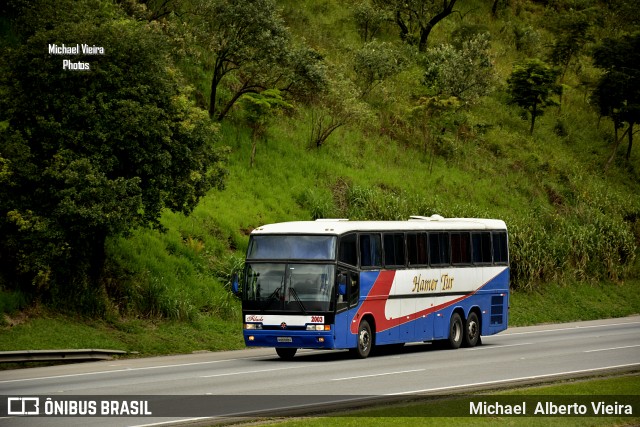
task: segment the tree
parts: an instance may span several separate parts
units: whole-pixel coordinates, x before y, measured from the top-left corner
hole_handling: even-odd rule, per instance
[[[453,9],[457,0],[374,0],[374,5],[381,9],[387,10],[393,15],[396,23],[400,29],[400,35],[402,39],[410,44],[417,44],[420,52],[424,52],[427,47],[428,38],[433,28],[440,22],[453,13]]]
[[[552,94],[559,95],[562,87],[555,82],[559,74],[558,70],[538,59],[531,59],[520,65],[515,65],[513,71],[507,81],[508,85],[508,91],[511,98],[510,102],[519,106],[531,115],[531,122],[530,133],[533,133],[536,117],[543,115],[545,107],[556,105],[558,104],[551,99]]]
[[[292,105],[285,101],[282,97],[279,90],[275,89],[268,89],[259,94],[247,94],[241,101],[245,111],[245,117],[252,131],[252,146],[250,160],[250,167],[253,167],[257,146],[258,140],[264,138],[269,123],[279,109],[283,109],[292,108]]]
[[[211,93],[209,99],[209,116],[222,120],[236,101],[246,93],[257,93],[268,87],[269,71],[283,62],[290,38],[289,33],[272,0],[201,0],[194,3],[192,22],[196,37],[204,50],[204,55],[211,55],[210,65],[213,69],[211,80]],[[223,79],[232,73],[237,75],[231,97],[218,110],[218,88]]]
[[[200,0],[194,9],[191,25],[203,50],[203,55],[211,57],[209,66],[213,69],[210,88],[209,112],[210,116],[222,120],[238,100],[244,95],[250,93],[259,93],[268,88],[277,88],[283,91],[291,92],[297,89],[304,91],[303,85],[323,85],[322,80],[309,80],[315,78],[322,79],[318,63],[322,58],[307,47],[295,47],[273,0]],[[220,96],[220,85],[223,80],[228,82],[229,95],[224,98]]]
[[[53,22],[7,53],[7,61],[3,64],[0,97],[0,120],[8,124],[0,132],[0,158],[2,162],[2,178],[9,183],[0,187],[0,270],[26,286],[35,283],[44,294],[63,295],[98,285],[105,258],[105,238],[125,233],[139,226],[160,227],[159,218],[164,208],[188,214],[210,188],[223,186],[223,152],[214,146],[217,132],[205,112],[193,106],[179,79],[179,74],[165,54],[163,36],[151,26],[128,19],[111,2],[103,2],[100,11],[111,10],[112,17],[96,24],[89,13],[84,20]],[[74,46],[79,42],[104,48],[104,55],[49,55],[47,47],[51,44]],[[89,64],[84,71],[63,69],[63,59]],[[56,5],[68,10],[96,3],[91,0],[79,0]]]
[[[467,102],[473,102],[482,96],[487,95],[494,85],[496,78],[493,63],[489,51],[490,46],[488,33],[483,33],[475,36],[462,43],[460,50],[448,44],[427,50],[425,61],[426,63],[423,83],[433,89],[436,95],[443,95],[452,96]]]
[[[374,40],[365,44],[362,48],[357,51],[354,56],[354,70],[356,73],[356,81],[360,85],[362,92],[362,96],[366,96],[374,87],[386,79],[398,74],[405,68],[408,61],[404,55],[391,44],[383,42],[378,42]]]
[[[640,122],[640,32],[633,35],[627,35],[613,39],[609,38],[605,39],[594,50],[593,57],[595,66],[603,70],[604,74],[600,78],[592,95],[592,99],[602,115],[612,117],[616,130],[624,123],[628,124],[627,134],[628,140],[628,147],[625,159],[630,159],[633,141],[633,129],[635,124]],[[617,148],[617,142],[614,148],[614,155]]]
[[[552,64],[562,67],[561,80],[563,79],[570,64],[583,49],[587,42],[592,41],[589,31],[591,26],[592,18],[585,13],[573,11],[560,14],[555,21],[554,32],[557,38],[553,44],[550,56]]]
[[[384,10],[375,7],[365,0],[355,4],[353,11],[353,16],[361,37],[364,42],[371,41],[377,34],[384,23],[387,19],[387,15]]]
[[[334,71],[332,74],[334,78],[329,82],[327,91],[318,92],[313,102],[311,113],[311,120],[310,145],[319,149],[336,130],[348,124],[366,121],[371,117],[371,112],[367,104],[361,100],[361,93],[349,79],[339,73]]]
[[[417,136],[416,140],[421,140],[421,148],[425,155],[429,155],[429,173],[432,173],[433,163],[437,148],[442,147],[442,137],[446,129],[447,123],[456,122],[451,118],[455,117],[455,112],[459,110],[461,106],[458,98],[454,97],[422,97],[417,101],[416,105],[407,111],[407,118],[413,124],[413,128],[417,131]],[[441,150],[442,154],[447,155],[446,150]]]

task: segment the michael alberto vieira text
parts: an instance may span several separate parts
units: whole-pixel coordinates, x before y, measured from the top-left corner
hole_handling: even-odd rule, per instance
[[[571,403],[573,404],[556,404],[550,401],[544,402],[537,402],[533,413],[527,413],[527,401],[516,404],[502,404],[498,402],[476,402],[470,401],[469,415],[538,415],[542,416],[563,415],[577,415],[600,416],[623,415],[633,415],[633,406],[629,404],[621,404],[617,402],[609,403],[602,401],[594,401],[587,404]]]

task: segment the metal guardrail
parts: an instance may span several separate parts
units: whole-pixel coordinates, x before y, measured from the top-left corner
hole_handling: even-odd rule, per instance
[[[58,362],[62,361],[77,362],[97,360],[108,360],[117,355],[127,354],[126,351],[119,350],[97,349],[61,349],[59,350],[30,350],[8,351],[0,352],[0,363],[13,363],[36,362]]]

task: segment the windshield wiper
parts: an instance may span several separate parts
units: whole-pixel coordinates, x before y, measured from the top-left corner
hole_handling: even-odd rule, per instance
[[[265,301],[268,302],[274,299],[277,299],[279,295],[282,288],[282,284],[277,288],[267,297]]]
[[[268,297],[262,300],[262,302],[261,306],[263,310],[267,308],[267,306],[270,306],[273,301],[280,301],[280,293],[283,288],[284,284],[284,278],[283,276],[280,286],[275,289]]]
[[[293,296],[296,301],[300,306],[302,310],[303,314],[307,314],[304,304],[303,304],[298,296],[297,291],[292,287],[290,287],[289,290],[290,295],[294,295]]]

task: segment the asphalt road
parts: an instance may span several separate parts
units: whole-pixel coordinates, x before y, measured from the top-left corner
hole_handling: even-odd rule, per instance
[[[444,394],[475,391],[526,383],[538,383],[557,379],[595,375],[612,371],[640,371],[640,316],[627,318],[509,329],[501,334],[483,338],[483,345],[472,349],[441,350],[430,344],[413,344],[363,360],[353,359],[346,351],[314,351],[300,350],[293,361],[281,361],[272,349],[261,349],[99,362],[5,371],[0,371],[0,398],[5,401],[8,396],[38,396],[94,398],[103,400],[112,397],[162,397],[164,408],[172,408],[178,396],[212,396],[222,407],[215,414],[239,414],[248,409],[289,408],[325,402],[372,400],[371,396],[407,396],[415,394]],[[210,423],[195,409],[192,414],[181,404],[177,416],[170,418],[153,416],[123,418],[15,417],[0,418],[0,426],[73,426],[78,425],[107,426],[162,425],[166,423]]]

